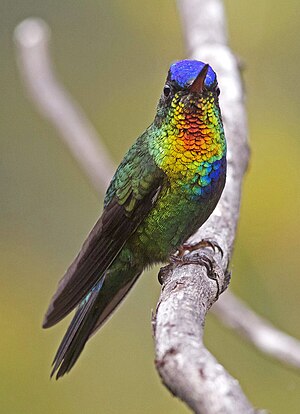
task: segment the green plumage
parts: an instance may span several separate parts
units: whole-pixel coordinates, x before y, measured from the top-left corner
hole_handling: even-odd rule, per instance
[[[181,61],[171,67],[164,91],[159,103],[155,120],[130,149],[119,166],[106,193],[103,214],[93,228],[79,253],[61,281],[45,316],[44,327],[49,327],[58,322],[77,306],[79,306],[55,357],[52,374],[57,371],[57,378],[70,370],[76,361],[88,339],[102,324],[131,288],[145,267],[158,262],[165,262],[172,253],[205,222],[217,204],[224,186],[226,170],[226,146],[218,103],[218,89],[214,73],[211,68],[201,62],[191,61]]]

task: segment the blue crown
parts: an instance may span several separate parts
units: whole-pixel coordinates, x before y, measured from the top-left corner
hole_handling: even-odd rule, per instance
[[[170,79],[176,81],[181,87],[185,87],[191,80],[195,79],[205,65],[203,62],[194,60],[182,60],[172,64],[170,67]],[[210,66],[209,67],[205,80],[204,85],[210,87],[216,80],[216,74]]]

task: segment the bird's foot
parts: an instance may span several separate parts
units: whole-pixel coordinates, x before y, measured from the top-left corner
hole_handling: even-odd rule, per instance
[[[185,243],[180,246],[179,247],[177,252],[176,255],[172,255],[171,258],[176,257],[180,258],[184,256],[186,251],[190,252],[189,253],[199,249],[202,248],[208,247],[212,249],[215,254],[217,250],[218,251],[219,251],[221,255],[222,258],[223,256],[223,251],[222,249],[216,241],[214,241],[207,239],[203,239],[199,242],[195,243]]]
[[[164,277],[172,268],[190,264],[202,265],[206,268],[208,277],[216,282],[217,288],[216,301],[219,296],[228,286],[231,273],[226,274],[224,286],[220,286],[220,280],[224,279],[223,270],[216,260],[213,255],[203,251],[201,251],[191,254],[197,250],[205,248],[211,248],[214,254],[218,251],[223,259],[223,251],[217,242],[207,239],[203,239],[199,242],[195,243],[185,243],[180,246],[175,254],[171,255],[169,260],[170,264],[160,269],[159,280],[162,285]]]
[[[162,269],[166,268],[170,269],[170,266],[180,266],[192,264],[204,266],[206,268],[208,277],[216,282],[217,286],[217,290],[216,299],[217,300],[224,289],[221,289],[219,281],[223,279],[223,270],[212,255],[204,252],[199,252],[192,255],[188,254],[178,255],[174,255],[170,256],[170,263],[171,264]],[[212,247],[210,241],[209,244],[203,244],[197,243],[197,248],[196,246],[195,250],[200,248],[198,247]]]

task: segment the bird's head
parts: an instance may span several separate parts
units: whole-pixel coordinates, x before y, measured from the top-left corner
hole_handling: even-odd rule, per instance
[[[206,113],[215,107],[218,107],[218,97],[220,92],[218,86],[216,74],[210,66],[200,61],[192,60],[182,60],[171,64],[169,71],[157,109],[156,123],[159,124],[170,121],[171,119],[178,120],[179,124],[182,117],[186,118],[186,116],[192,117],[196,114],[198,117],[205,116]]]

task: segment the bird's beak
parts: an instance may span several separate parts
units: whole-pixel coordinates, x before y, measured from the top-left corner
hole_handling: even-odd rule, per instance
[[[210,65],[206,64],[205,65],[195,79],[192,84],[188,87],[190,93],[200,93],[203,91],[204,87],[204,82]]]

